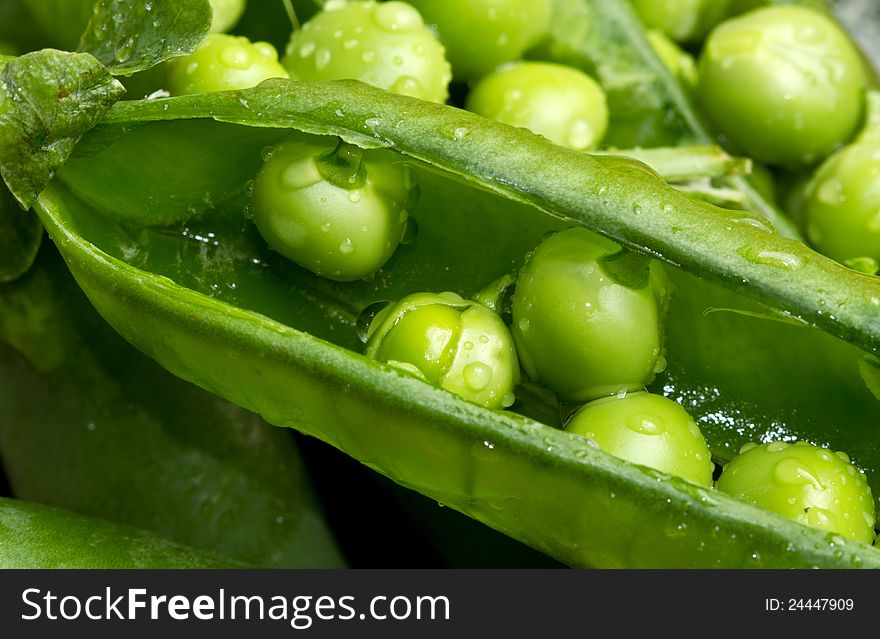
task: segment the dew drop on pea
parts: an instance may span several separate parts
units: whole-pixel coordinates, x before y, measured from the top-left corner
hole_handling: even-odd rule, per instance
[[[358,337],[363,344],[368,341],[369,330],[374,318],[392,303],[387,300],[382,300],[369,305],[360,313],[356,321],[356,330]]]
[[[626,427],[637,433],[649,436],[659,436],[666,430],[662,420],[653,415],[635,414],[627,417],[625,421]]]
[[[817,475],[809,466],[802,461],[793,457],[789,457],[779,461],[774,467],[773,472],[774,479],[778,484],[786,486],[797,486],[810,484],[818,490],[822,490],[824,488]]]
[[[247,48],[237,45],[229,45],[224,48],[220,54],[220,59],[223,64],[231,68],[242,70],[248,69],[251,65],[253,61],[250,53]]]
[[[265,146],[261,151],[261,159],[265,162],[271,159],[275,152],[275,148],[272,146]]]
[[[473,362],[465,367],[463,371],[464,380],[468,387],[475,391],[480,391],[486,388],[491,380],[492,374],[492,369],[487,365],[480,362]]]
[[[414,97],[418,97],[421,95],[422,89],[421,85],[415,77],[405,75],[400,77],[394,82],[390,88],[392,93]],[[395,61],[400,60],[398,64],[402,64],[402,58],[395,58]]]
[[[424,23],[421,14],[414,8],[409,5],[402,2],[391,1],[377,5],[373,12],[373,19],[376,25],[385,30],[400,33],[415,31],[423,27]]]
[[[318,49],[315,55],[315,63],[316,69],[321,70],[327,67],[330,63],[332,59],[332,53],[327,47],[323,47]]]
[[[809,507],[806,513],[806,521],[808,525],[827,530],[837,528],[837,518],[835,514],[825,509],[817,507]]]

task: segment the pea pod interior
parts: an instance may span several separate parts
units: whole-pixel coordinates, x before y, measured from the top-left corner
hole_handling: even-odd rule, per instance
[[[506,196],[403,154],[400,161],[412,163],[423,195],[412,213],[420,231],[372,280],[336,284],[309,274],[268,250],[246,215],[245,193],[266,148],[301,129],[313,133],[340,133],[331,109],[307,126],[293,117],[265,128],[206,120],[213,106],[249,98],[246,93],[126,105],[85,139],[74,156],[40,198],[39,214],[82,287],[100,312],[121,334],[172,372],[264,416],[269,422],[314,434],[402,484],[460,510],[573,566],[705,567],[880,566],[880,551],[795,524],[706,489],[616,460],[573,436],[512,413],[485,410],[362,356],[354,322],[368,304],[419,290],[453,290],[468,296],[517,265],[547,232],[572,224]],[[668,368],[653,389],[678,399],[698,420],[718,461],[729,459],[748,439],[797,438],[846,450],[880,493],[880,454],[873,436],[878,368],[865,352],[801,324],[782,322],[768,309],[676,270],[667,341]],[[428,149],[472,133],[441,122],[436,139],[419,142]],[[389,144],[364,130],[345,129],[349,141],[371,146]],[[353,100],[371,96],[372,90],[344,83]],[[515,183],[514,173],[496,179]],[[501,130],[487,123],[487,135]]]

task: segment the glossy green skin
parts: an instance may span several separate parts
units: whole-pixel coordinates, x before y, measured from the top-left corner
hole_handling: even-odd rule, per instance
[[[258,173],[254,183],[250,208],[258,229],[272,248],[289,259],[317,274],[338,281],[358,280],[373,274],[391,257],[403,236],[408,218],[407,204],[412,198],[407,166],[380,151],[365,153],[363,163],[366,178],[359,188],[343,188],[322,177],[317,165],[322,155],[333,151],[335,139],[329,138],[292,139],[276,146]]]
[[[0,569],[145,569],[244,568],[242,564],[233,560],[194,549],[137,529],[24,501],[0,498]]]
[[[731,0],[630,0],[633,7],[647,27],[661,31],[677,42],[694,42],[700,40],[717,24],[725,18]]]
[[[696,89],[698,81],[696,62],[693,56],[680,47],[662,32],[654,29],[646,31],[645,35],[657,55],[674,76],[687,88],[692,91]]]
[[[880,142],[868,142],[854,143],[830,157],[813,176],[806,189],[805,212],[807,233],[811,243],[821,252],[841,262],[862,257],[869,257],[880,261]]]
[[[520,62],[504,67],[480,80],[469,94],[466,104],[468,110],[513,126],[523,127],[541,135],[558,144],[578,150],[588,150],[598,147],[608,126],[608,112],[604,91],[591,77],[576,69],[558,64],[535,62]]]
[[[210,32],[217,33],[226,32],[232,29],[242,16],[246,8],[246,0],[209,0],[213,11]]]
[[[761,445],[747,444],[741,453],[725,466],[716,484],[718,490],[806,525],[841,535],[847,538],[870,544],[874,540],[875,507],[871,491],[864,474],[855,468],[844,453],[838,453],[800,441],[792,445],[777,441]]]
[[[445,47],[456,79],[461,80],[474,80],[492,71],[501,65],[519,58],[542,38],[548,29],[553,9],[553,0],[413,0],[412,4],[421,11],[427,22],[435,26]]]
[[[322,11],[291,35],[283,62],[292,79],[307,80],[357,79],[395,93],[441,103],[447,99],[451,72],[443,47],[424,22],[419,12],[407,3],[394,0],[390,2],[329,0]]]
[[[852,137],[862,117],[866,81],[859,55],[850,40],[831,19],[814,10],[793,6],[775,6],[751,12],[725,22],[710,34],[699,59],[699,97],[706,114],[736,149],[762,162],[795,168],[819,161]]]
[[[475,404],[494,409],[510,406],[514,402],[513,387],[520,382],[519,366],[513,341],[507,328],[499,316],[481,305],[465,300],[456,294],[447,292],[438,294],[428,293],[413,294],[388,307],[375,317],[370,326],[366,354],[376,359],[413,368],[427,380]]]
[[[656,261],[651,261],[648,281],[640,288],[632,288],[615,282],[599,261],[620,251],[619,246],[585,229],[574,228],[552,235],[538,246],[520,271],[512,303],[513,320],[511,329],[523,367],[529,378],[540,383],[570,401],[584,401],[624,391],[641,390],[654,379],[655,373],[662,369],[662,320],[668,293],[664,268]]]
[[[264,42],[251,43],[246,37],[223,34],[210,34],[193,54],[169,60],[166,72],[166,88],[173,95],[180,95],[249,88],[269,78],[288,78],[288,73],[278,61],[278,53],[271,44]]]
[[[583,436],[596,443],[600,449],[622,459],[678,476],[700,485],[711,486],[714,467],[706,441],[693,419],[678,403],[665,397],[645,392],[634,392],[600,399],[590,402],[577,411],[566,426],[566,431]]]

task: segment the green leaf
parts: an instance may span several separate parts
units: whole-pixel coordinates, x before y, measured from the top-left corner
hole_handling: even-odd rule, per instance
[[[133,528],[22,501],[0,498],[0,568],[12,568],[149,569],[220,568],[239,568],[245,566],[233,560],[194,549]]]
[[[80,137],[94,126],[123,92],[122,86],[108,74],[107,70],[90,55],[43,50],[12,59],[0,73],[0,173],[14,196],[26,208],[30,208],[35,198],[52,178],[56,170],[67,158]]]
[[[35,268],[13,285],[0,286],[0,457],[16,497],[146,529],[188,545],[235,558],[250,565],[280,567],[342,567],[342,560],[314,499],[296,445],[286,432],[272,428],[256,416],[173,377],[122,340],[92,309],[53,250],[44,250]]]
[[[736,241],[745,238],[770,251],[786,240],[705,204],[680,196],[640,165],[566,151],[534,136],[457,110],[391,95],[356,83],[267,83],[245,92],[122,104],[87,138],[40,199],[39,212],[77,280],[98,310],[123,336],[175,374],[263,415],[269,422],[319,437],[400,483],[455,508],[568,564],[581,566],[702,567],[880,566],[879,552],[794,523],[676,479],[622,462],[588,446],[584,440],[512,413],[488,411],[358,354],[356,317],[369,303],[419,290],[454,290],[469,296],[516,267],[547,231],[582,222],[618,238],[644,237],[642,248],[663,253],[670,245],[689,255],[693,270],[708,273],[720,263],[737,260]],[[423,196],[412,213],[420,228],[414,243],[401,247],[375,279],[356,283],[332,283],[302,271],[268,249],[245,214],[245,187],[258,168],[263,148],[297,132],[340,134],[349,141],[391,147],[412,164]],[[669,332],[669,375],[658,379],[662,392],[688,393],[686,407],[706,424],[715,411],[738,409],[709,433],[713,451],[722,460],[742,424],[754,424],[758,437],[774,432],[772,417],[803,404],[805,415],[816,406],[809,393],[824,386],[854,404],[844,410],[864,433],[875,424],[876,402],[858,371],[862,353],[850,346],[838,359],[846,375],[830,376],[823,364],[811,369],[785,355],[801,333],[779,336],[764,330],[779,323],[733,315],[742,324],[705,325],[730,314],[703,314],[706,307],[749,307],[745,301],[712,285],[706,295],[688,276],[672,271],[678,292],[670,312],[698,325],[702,336],[699,358],[677,354],[694,347],[690,330]],[[777,376],[764,375],[765,386],[746,396],[730,380],[741,372],[735,361],[717,379],[718,395],[699,395],[712,350],[725,342],[746,368],[756,350],[777,365]],[[774,306],[816,298],[807,273],[768,265],[750,271],[750,286],[744,288],[734,267],[722,270],[744,293],[776,286],[788,294],[767,293]],[[839,431],[820,427],[827,410],[812,420],[785,420],[786,433],[843,447],[872,475],[880,465],[875,448],[854,438],[838,445]],[[778,325],[807,335],[801,347],[824,364],[841,343],[812,330]],[[784,374],[800,368],[810,390],[801,395]],[[798,244],[803,263],[832,268],[827,261]],[[847,289],[849,273],[835,265],[828,280]],[[163,172],[162,157],[187,158]]]
[[[0,283],[10,282],[26,272],[34,261],[42,239],[42,226],[34,213],[22,211],[4,184],[0,183]]]
[[[208,0],[114,0],[97,0],[92,18],[82,36],[79,51],[91,54],[101,62],[115,75],[128,75],[145,70],[171,58],[191,53],[206,36],[210,28],[212,11]]]

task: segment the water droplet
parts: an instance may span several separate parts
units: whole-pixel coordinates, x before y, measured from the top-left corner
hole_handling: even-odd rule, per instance
[[[593,143],[595,139],[595,130],[591,123],[587,120],[582,118],[578,118],[571,123],[566,140],[567,145],[576,150],[581,150],[589,148]]]
[[[775,232],[774,228],[770,222],[764,218],[760,218],[748,216],[736,217],[730,220],[734,223],[752,227],[767,232]]]
[[[474,362],[467,365],[463,371],[464,382],[472,389],[476,391],[480,391],[486,388],[491,380],[492,374],[492,368],[485,364],[480,362]]]
[[[314,42],[306,42],[299,48],[298,52],[301,58],[305,58],[311,55],[315,50],[316,46]]]
[[[367,118],[364,122],[365,126],[372,128],[379,126],[383,121],[379,118],[375,117]]]
[[[228,67],[235,69],[244,70],[248,69],[252,63],[252,57],[250,51],[244,46],[235,44],[231,44],[223,48],[219,56],[222,63]]]
[[[478,339],[481,344],[488,344],[490,340],[488,336],[484,334],[481,334]]]
[[[518,323],[518,328],[523,332],[528,332],[530,328],[530,322],[528,318],[521,318]]]
[[[843,194],[843,183],[838,178],[831,178],[822,182],[817,191],[816,194],[820,202],[830,206],[838,206],[847,199]]]
[[[789,444],[785,442],[781,441],[775,441],[769,444],[768,443],[766,450],[772,453],[780,452],[788,448]]]
[[[656,374],[659,374],[666,370],[667,366],[667,361],[664,356],[660,355],[656,360],[653,372]]]
[[[814,527],[827,530],[832,529],[836,527],[837,518],[835,514],[825,509],[817,507],[809,507],[805,514],[805,519],[807,524]]]
[[[359,45],[359,41],[356,39],[348,39],[350,40],[346,40],[343,44],[343,49],[348,50],[355,48]]]
[[[626,427],[637,433],[650,436],[660,436],[665,430],[665,426],[663,420],[656,415],[644,414],[630,415],[625,421]]]
[[[134,50],[135,46],[134,38],[129,36],[122,41],[118,47],[115,53],[116,60],[120,62],[125,62],[130,58]]]
[[[739,454],[742,454],[757,447],[759,445],[756,443],[752,442],[748,442],[744,444],[740,447]]]
[[[850,458],[845,452],[841,451],[836,451],[834,454],[840,459],[846,463],[850,463]]]
[[[413,97],[419,97],[422,93],[422,87],[419,81],[411,76],[405,75],[400,77],[390,86],[390,92],[398,94]]]
[[[792,486],[806,485],[810,484],[818,490],[822,490],[823,486],[815,472],[801,460],[792,457],[788,457],[779,461],[775,466],[773,472],[774,479],[781,485]]]
[[[311,158],[306,158],[301,160],[289,163],[279,174],[279,178],[280,186],[285,189],[292,190],[305,188],[319,182],[322,178],[314,162]]]
[[[271,146],[265,146],[261,151],[261,157],[264,162],[272,158],[275,152],[275,148]]]
[[[361,201],[362,197],[362,193],[360,189],[349,190],[348,197],[349,201],[353,203],[357,203]]]
[[[185,71],[189,75],[193,75],[198,71],[199,67],[198,62],[191,62],[187,64]]]
[[[382,300],[369,305],[360,313],[356,321],[356,331],[359,338],[362,343],[366,343],[370,334],[369,330],[375,317],[392,303],[386,300]]]
[[[421,14],[413,7],[403,2],[392,1],[383,3],[377,5],[373,12],[373,20],[382,29],[395,32],[408,32],[420,29],[424,24]]]
[[[318,71],[325,69],[330,63],[332,58],[332,52],[327,47],[323,47],[318,49],[315,55],[315,66]]]
[[[376,61],[376,52],[370,49],[366,49],[361,55],[361,60],[366,63],[370,63]]]
[[[777,251],[760,249],[750,246],[743,246],[737,252],[744,258],[753,263],[782,268],[789,270],[795,270],[801,266],[801,261],[798,256],[782,251]]]
[[[346,254],[351,254],[354,250],[354,246],[350,238],[347,238],[341,242],[338,248],[341,253]]]

